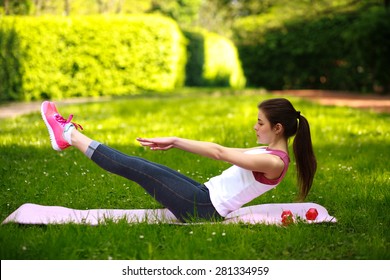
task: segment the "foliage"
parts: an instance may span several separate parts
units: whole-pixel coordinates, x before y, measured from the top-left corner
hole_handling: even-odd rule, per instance
[[[0,255],[1,259],[165,259],[240,259],[244,260],[269,259],[365,260],[390,259],[388,230],[390,199],[389,187],[390,173],[388,166],[390,136],[388,127],[390,116],[346,108],[326,107],[289,97],[294,106],[304,114],[310,122],[314,148],[318,161],[318,169],[312,189],[307,199],[325,206],[331,215],[338,219],[338,223],[311,225],[300,223],[286,227],[241,224],[163,225],[112,223],[91,227],[79,225],[41,226],[21,226],[9,224],[0,226]],[[181,94],[177,93],[167,96],[137,96],[69,105],[60,105],[59,110],[65,117],[72,113],[76,121],[82,124],[87,135],[127,154],[139,156],[168,166],[202,182],[228,168],[228,164],[175,150],[164,152],[150,151],[139,146],[134,139],[139,136],[149,137],[171,135],[216,142],[230,147],[251,147],[256,145],[252,127],[257,118],[257,102],[275,95],[262,95],[257,91],[237,91],[235,95],[213,90],[208,94],[196,88]],[[40,114],[36,113],[0,121],[0,215],[1,221],[22,204],[27,202],[45,205],[57,205],[79,209],[113,208],[124,209],[155,208],[161,207],[137,185],[125,179],[105,172],[72,147],[59,153],[52,150],[47,131]],[[278,187],[255,200],[252,204],[293,202],[296,196],[296,180],[292,164],[283,182]]]
[[[8,14],[13,14],[26,15],[30,14],[34,7],[34,4],[32,0],[0,0],[0,16],[2,13],[3,15],[2,10]]]
[[[141,90],[146,91],[168,91],[184,84],[186,58],[184,37],[176,24],[172,20],[157,16],[149,16],[145,15],[128,17],[105,17],[97,16],[64,18],[52,17],[41,17],[37,18],[25,17],[7,17],[0,20],[1,31],[0,36],[2,59],[0,63],[6,66],[7,71],[0,72],[6,88],[1,87],[0,99],[17,99],[32,100],[44,98],[58,98],[76,96],[92,96],[134,94]]]
[[[350,51],[349,61],[357,64],[358,70],[362,77],[359,86],[364,89],[376,88],[379,92],[385,92],[390,93],[390,74],[389,70],[390,60],[390,12],[383,9],[378,8],[364,12],[359,15],[359,19],[353,22],[351,26],[343,33],[343,38],[346,43],[347,47]]]
[[[328,14],[300,19],[285,17],[278,17],[273,14],[267,14],[255,17],[250,17],[237,21],[235,28],[235,42],[238,48],[248,82],[251,86],[262,86],[269,89],[292,88],[321,88],[343,90],[366,91],[372,91],[375,85],[382,87],[382,92],[389,91],[390,76],[386,70],[389,60],[389,34],[390,18],[387,11],[383,8],[371,8],[348,13]]]
[[[197,29],[187,29],[184,33],[189,42],[187,49],[188,49],[188,59],[186,75],[187,78],[186,85],[191,86],[226,86],[234,88],[241,88],[245,86],[245,79],[238,56],[237,50],[234,44],[228,39],[217,34],[209,32],[205,30]]]
[[[199,13],[198,12],[202,3],[202,0],[152,0],[152,8],[147,12],[158,12],[170,17],[179,23],[180,26],[188,27],[194,25],[195,22],[197,22]]]
[[[11,100],[15,100],[19,99],[18,94],[22,92],[23,88],[22,87],[23,82],[22,81],[24,73],[21,62],[24,56],[23,52],[20,48],[20,42],[19,37],[17,33],[14,28],[10,28],[7,32],[3,27],[5,26],[0,25],[0,94],[0,101]],[[0,20],[0,24],[4,24],[1,22]]]
[[[245,86],[245,79],[236,48],[230,40],[219,35],[198,29],[186,29],[187,40],[172,21],[162,17],[150,16],[114,17],[88,16],[64,18],[44,17],[35,18],[27,17],[8,17],[0,21],[2,27],[0,37],[2,71],[0,72],[3,82],[0,88],[0,100],[35,100],[45,98],[52,98],[56,99],[75,96],[91,96],[135,94],[140,91],[168,91],[183,85],[187,76],[186,84],[190,86],[226,86],[234,88],[241,88]]]
[[[329,14],[355,10],[363,5],[365,7],[373,5],[383,5],[383,0],[292,0],[215,0],[213,1],[203,1],[202,5],[199,11],[199,20],[198,25],[208,30],[221,34],[230,38],[234,35],[231,30],[237,21],[247,20],[250,26],[252,20],[257,20],[257,16],[265,16],[264,20],[269,14],[273,15],[272,22],[295,18],[301,18],[311,16],[318,16],[324,14]],[[260,25],[257,29],[262,30],[264,26]],[[263,24],[267,24],[266,20]]]
[[[190,25],[197,20],[199,7],[202,1],[200,0],[139,0],[15,0],[9,1],[7,15],[85,15],[108,14],[129,14],[152,13],[158,13],[170,17],[175,20],[181,25]],[[4,7],[4,0],[0,0],[0,7]]]
[[[5,9],[5,2],[8,1],[7,11],[3,11],[8,15],[65,15],[82,15],[105,14],[136,13],[142,13],[150,9],[152,0],[141,0],[143,1],[135,0],[0,0],[0,8]]]
[[[385,93],[390,91],[390,75],[386,68],[389,63],[389,1],[385,0],[292,0],[217,0],[213,1],[191,0],[144,0],[20,0],[14,1],[0,0],[0,14],[5,13],[3,8],[7,2],[9,14],[50,15],[122,14],[135,13],[157,13],[173,18],[185,32],[189,40],[188,50],[192,56],[186,69],[191,73],[187,78],[187,85],[244,85],[243,75],[238,72],[236,82],[227,80],[227,71],[220,68],[221,63],[231,49],[228,42],[215,36],[206,36],[210,40],[204,40],[204,36],[193,28],[200,27],[232,39],[238,49],[248,86],[265,87],[270,89],[313,88]],[[78,87],[74,96],[84,95],[80,91],[89,90],[92,86],[91,95],[104,95],[107,89],[93,85],[103,80],[113,80],[107,92],[114,91],[123,94],[137,89],[128,84],[133,84],[133,78],[119,77],[110,70],[102,70],[96,79],[88,73],[89,79],[64,80],[52,69],[59,67],[66,70],[73,65],[68,51],[65,58],[53,50],[51,56],[59,58],[65,62],[44,66],[43,59],[38,63],[47,68],[44,72],[51,75],[50,80],[55,80],[54,85],[38,94],[44,97],[50,95],[53,90],[59,96],[59,92]],[[0,71],[0,75],[8,76],[0,87],[0,100],[17,100],[26,85],[30,92],[35,86],[29,85],[30,81],[25,85],[24,77],[31,69],[24,64],[26,55],[32,54],[30,50],[26,51],[15,43],[12,50],[0,50],[4,66]],[[75,70],[91,68],[104,69],[96,57],[76,53],[76,57],[84,62],[75,64]],[[19,28],[9,26],[10,34],[2,32],[1,46],[10,45],[12,40],[16,42],[28,37],[19,35]],[[119,42],[108,42],[100,43],[95,39],[90,41],[98,48],[118,47]],[[122,68],[126,54],[110,54],[122,61],[119,66],[112,66]],[[212,51],[219,43],[227,51],[222,54]],[[235,69],[235,54],[231,53],[228,67]],[[37,93],[27,92],[26,99],[36,99]],[[185,79],[184,74],[178,74],[178,86]],[[33,76],[39,82],[45,80],[41,74]],[[58,25],[53,23],[54,27],[46,27],[54,32]],[[185,56],[180,54],[178,59],[184,62]],[[119,89],[121,82],[126,84],[125,88]],[[68,30],[69,25],[65,24],[61,29]],[[136,72],[133,77],[145,77]],[[211,63],[215,66],[212,70],[208,67]],[[118,50],[127,48],[119,45]],[[203,43],[210,43],[206,49]],[[51,44],[47,50],[55,48]],[[74,85],[65,85],[75,81]],[[62,31],[64,37],[69,35]],[[58,39],[50,35],[54,41]],[[73,47],[64,46],[69,50]],[[59,89],[59,84],[65,84]]]

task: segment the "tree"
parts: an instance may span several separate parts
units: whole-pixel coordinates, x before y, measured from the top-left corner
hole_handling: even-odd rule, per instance
[[[70,14],[70,0],[64,0],[64,12],[66,16],[69,16]]]
[[[3,3],[4,7],[4,10],[6,15],[10,14],[9,13],[9,0],[4,0],[4,5]]]
[[[199,10],[203,0],[152,0],[152,6],[149,12],[154,13],[160,13],[170,17],[177,21],[180,25],[185,26],[189,26],[194,25],[197,21],[199,14]]]
[[[4,13],[7,15],[26,15],[30,13],[32,9],[34,4],[33,4],[32,0],[11,0],[13,1],[7,0],[0,0],[0,7],[4,7]]]

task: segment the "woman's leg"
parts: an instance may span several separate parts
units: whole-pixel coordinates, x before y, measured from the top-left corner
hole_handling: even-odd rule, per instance
[[[80,125],[71,122],[72,116],[65,120],[58,112],[53,102],[42,102],[41,110],[42,116],[49,131],[52,147],[56,150],[60,151],[72,145],[85,154],[101,167],[112,173],[122,176],[139,184],[151,195],[158,201],[172,212],[178,218],[183,221],[193,217],[203,218],[220,217],[216,211],[210,200],[208,189],[204,186],[172,169],[146,160],[138,157],[128,156],[95,141],[81,133],[76,129],[83,129]]]
[[[72,133],[72,145],[88,156],[90,158],[91,158],[93,153],[96,148],[93,144],[91,147],[91,143],[94,141],[77,130],[73,130]],[[169,168],[169,167],[156,163],[153,162],[154,165],[173,174],[176,176],[180,177],[184,180],[185,180],[194,185],[198,185],[200,184],[196,181],[184,175],[179,172]],[[141,158],[137,158],[140,160],[151,163],[145,159]]]
[[[71,142],[73,147],[75,147],[85,154],[86,154],[87,151],[89,147],[93,140],[90,138],[79,132],[78,130],[74,129],[73,129],[71,133]]]
[[[86,155],[91,155],[91,159],[102,168],[112,173],[119,175],[137,183],[141,186],[153,197],[160,203],[167,208],[179,219],[183,221],[193,218],[202,218],[209,219],[214,217],[220,218],[211,202],[208,190],[205,186],[171,169],[159,165],[139,157],[129,156],[97,142],[92,141],[87,151]]]

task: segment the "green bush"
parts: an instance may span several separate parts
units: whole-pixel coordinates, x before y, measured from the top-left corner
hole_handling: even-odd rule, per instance
[[[234,28],[235,40],[249,85],[256,86],[262,86],[271,89],[315,88],[322,89],[364,91],[371,91],[375,88],[382,88],[382,91],[389,91],[390,77],[387,69],[390,62],[389,48],[390,44],[390,14],[382,8],[374,8],[343,14],[328,14],[324,16],[309,19],[287,20],[283,22],[277,19],[271,20],[270,14],[266,25],[261,15],[255,20],[244,19],[237,22]]]
[[[10,100],[14,100],[18,99],[18,94],[23,91],[22,86],[23,71],[21,63],[23,59],[23,53],[20,48],[20,42],[19,37],[15,29],[11,28],[6,31],[0,26],[0,101]]]
[[[183,85],[185,78],[186,50],[186,41],[176,23],[169,19],[157,16],[144,15],[127,17],[110,17],[96,16],[63,18],[59,17],[7,17],[0,19],[0,28],[1,66],[0,79],[5,83],[0,88],[0,100],[33,100],[45,98],[60,98],[78,96],[91,96],[132,94],[142,91],[168,91]]]
[[[390,11],[379,8],[374,8],[369,11],[362,12],[358,20],[354,21],[350,27],[343,34],[343,39],[347,42],[347,46],[351,51],[352,57],[348,59],[351,61],[358,61],[358,71],[362,77],[359,86],[363,88],[371,88],[372,86],[381,92],[385,92],[390,93],[390,73],[389,69],[390,61]]]
[[[187,49],[188,57],[188,61],[186,69],[186,86],[219,86],[237,88],[243,88],[246,82],[236,48],[232,41],[215,33],[208,32],[204,30],[197,29],[195,30],[187,30],[183,32],[189,41]]]

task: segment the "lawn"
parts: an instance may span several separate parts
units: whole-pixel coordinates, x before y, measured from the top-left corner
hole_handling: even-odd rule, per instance
[[[318,259],[389,259],[390,159],[390,115],[341,107],[326,107],[290,96],[295,107],[307,117],[311,125],[314,146],[319,165],[312,190],[306,200],[318,203],[326,207],[331,215],[338,219],[337,223],[312,224],[298,223],[287,227],[239,224],[167,225],[129,224],[122,222],[96,226],[74,225],[25,226],[14,224],[0,225],[0,259],[152,259],[156,260],[229,259],[293,259],[297,260]],[[226,146],[249,147],[255,146],[254,124],[257,118],[257,102],[274,96],[246,91],[239,94],[198,92],[197,91],[160,96],[153,95],[121,98],[63,106],[58,109],[65,116],[74,114],[74,121],[81,123],[87,135],[126,153],[143,157],[169,166],[201,182],[222,171],[228,164],[174,150],[163,152],[151,151],[141,147],[134,139],[139,136],[151,137],[172,135],[216,142]],[[57,205],[80,209],[107,208],[156,208],[160,206],[137,185],[122,178],[105,172],[72,147],[60,153],[51,150],[48,134],[39,112],[19,117],[0,120],[0,220],[4,219],[22,204],[27,202],[48,205]],[[277,188],[254,200],[251,204],[294,202],[297,192],[293,165],[283,182]]]

